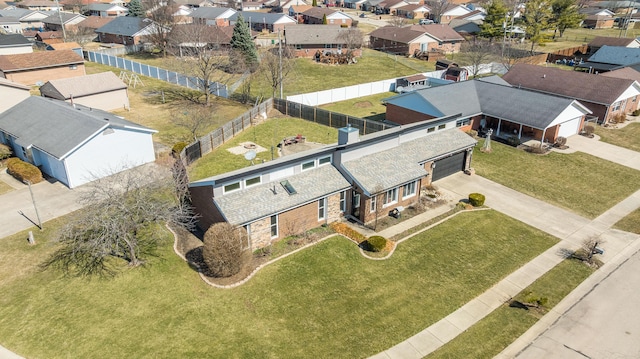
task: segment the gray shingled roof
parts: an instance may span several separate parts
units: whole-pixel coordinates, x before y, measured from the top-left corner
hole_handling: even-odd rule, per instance
[[[32,42],[27,39],[26,37],[21,34],[0,34],[0,46],[12,47],[13,46],[32,45]]]
[[[152,25],[153,21],[149,19],[144,18],[123,16],[119,16],[105,25],[95,30],[98,33],[103,33],[127,36],[133,36],[147,27]]]
[[[427,172],[420,164],[436,157],[476,145],[476,141],[465,133],[456,129],[438,131],[423,137],[401,144],[396,147],[343,163],[344,168],[358,183],[368,194],[374,194],[418,179],[425,176]]]
[[[128,88],[127,85],[121,80],[111,71],[106,72],[69,78],[51,80],[40,87],[40,92],[45,96],[55,98],[62,100],[71,98],[71,95],[78,97],[96,94]]]
[[[331,165],[326,165],[315,169],[302,172],[286,179],[296,189],[297,193],[292,195],[288,194],[280,183],[284,178],[271,183],[266,183],[214,199],[214,201],[224,215],[227,221],[235,225],[239,225],[281,212],[313,201],[330,194],[349,188],[351,184]],[[275,185],[276,194],[272,191]]]
[[[190,13],[190,17],[198,18],[211,19],[215,19],[224,13],[232,9],[227,8],[214,7],[199,7],[194,10]]]
[[[512,121],[543,130],[575,100],[512,87],[489,81],[472,80],[436,87],[423,89],[393,97],[385,100],[388,104],[395,104],[437,117],[446,116],[462,113],[462,117],[468,117],[482,113],[487,115]]]
[[[630,48],[614,46],[608,46],[603,46],[594,54],[588,59],[589,62],[593,62],[628,66],[633,64],[640,63],[640,48]]]
[[[16,138],[18,143],[25,147],[31,145],[59,159],[64,158],[69,152],[89,139],[97,133],[109,127],[116,128],[125,128],[136,129],[150,133],[156,131],[123,119],[107,112],[82,106],[72,107],[69,103],[42,97],[32,96],[0,114],[0,129]]]
[[[257,23],[274,24],[278,21],[284,18],[288,18],[291,23],[298,23],[293,19],[285,14],[279,13],[271,13],[253,12],[244,11],[236,13],[229,18],[230,21],[235,21],[241,14],[245,22]]]
[[[289,45],[301,45],[306,44],[310,45],[321,44],[346,44],[345,40],[338,37],[340,33],[348,30],[347,28],[343,28],[338,25],[295,25],[293,28],[289,27],[285,27],[285,42]]]
[[[60,25],[60,17],[62,17],[63,22],[66,23],[78,17],[85,19],[86,17],[80,14],[61,12],[59,15],[57,11],[56,13],[53,14],[43,19],[42,22],[46,24],[55,24]]]

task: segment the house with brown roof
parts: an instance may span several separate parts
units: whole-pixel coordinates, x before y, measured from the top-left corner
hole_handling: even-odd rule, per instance
[[[63,11],[63,6],[53,1],[45,0],[24,0],[16,4],[17,7],[26,9],[30,10],[53,11]]]
[[[598,36],[588,43],[588,51],[591,55],[596,52],[604,46],[610,46],[632,48],[640,48],[640,41],[635,38],[607,37]]]
[[[303,20],[305,24],[323,24],[323,20],[326,16],[327,25],[341,25],[349,27],[352,23],[352,19],[348,16],[342,12],[338,11],[328,8],[312,7],[302,13]]]
[[[41,51],[27,54],[9,55],[0,56],[0,77],[25,85],[32,85],[52,80],[80,76],[85,76],[84,59],[72,50],[61,50],[59,51]]]
[[[284,35],[286,45],[293,49],[295,57],[302,57],[311,58],[319,51],[324,52],[331,51],[329,52],[345,53],[348,49],[348,44],[342,34],[353,30],[336,25],[316,26],[318,25],[297,25],[294,27],[285,27]],[[362,49],[355,49],[352,56],[360,56]]]
[[[111,71],[106,72],[69,78],[53,80],[47,82],[39,89],[42,96],[56,99],[68,102],[74,104],[79,104],[88,107],[108,111],[123,109],[129,109],[129,105],[127,85]]]
[[[0,77],[0,98],[2,98],[2,101],[0,101],[0,113],[1,113],[19,103],[24,100],[30,96],[30,87],[14,82],[8,80]]]
[[[409,2],[404,0],[385,0],[378,5],[385,14],[388,14],[397,15],[397,9],[402,7],[405,6],[409,5]]]
[[[234,28],[226,26],[219,26],[195,24],[181,24],[173,26],[169,36],[172,40],[172,46],[175,53],[181,56],[189,54],[194,49],[206,47],[206,48],[215,49],[229,48],[230,46]],[[252,32],[252,36],[255,40],[256,34]]]
[[[451,27],[445,24],[429,24],[427,25],[413,25],[409,27],[412,30],[422,32],[432,39],[434,40],[429,43],[428,51],[436,51],[446,53],[456,53],[460,51],[461,43],[466,40]]]
[[[37,42],[41,42],[47,44],[51,44],[60,43],[64,42],[63,33],[60,31],[47,31],[43,32],[39,32],[35,35],[35,39]]]
[[[62,31],[62,25],[66,30],[74,28],[77,24],[83,21],[86,17],[80,14],[69,13],[65,12],[57,12],[42,20],[43,23],[46,29],[50,31]]]
[[[313,7],[309,5],[304,4],[306,5],[292,5],[288,8],[287,12],[290,17],[295,19],[300,23],[304,23],[303,13]]]
[[[586,7],[588,8],[582,8],[577,11],[585,17],[583,21],[582,26],[586,28],[596,29],[607,28],[612,28],[614,25],[614,19],[615,13],[607,9]]]
[[[619,69],[607,72],[601,74],[601,76],[611,77],[623,79],[627,79],[634,80],[640,84],[640,72],[630,67],[625,67]]]
[[[399,16],[408,18],[413,19],[417,19],[428,18],[431,11],[429,7],[423,4],[410,4],[401,6],[396,9],[396,15]]]
[[[84,29],[91,30],[92,32],[108,23],[113,20],[113,17],[88,16],[81,22],[77,24],[78,29],[82,30]]]
[[[371,48],[380,51],[411,56],[418,52],[423,52],[428,51],[429,44],[434,42],[432,38],[428,36],[423,32],[413,30],[408,27],[385,26],[372,31],[369,35]]]
[[[82,46],[76,42],[64,42],[62,43],[58,43],[47,45],[46,50],[51,51],[68,50],[72,50],[78,54],[79,56],[83,56],[82,50]]]
[[[597,123],[606,123],[616,116],[631,113],[639,108],[640,98],[640,85],[636,80],[602,76],[575,71],[566,71],[561,69],[527,64],[515,64],[502,78],[511,85],[544,93],[557,95],[577,100],[592,111],[594,116],[598,116]]]

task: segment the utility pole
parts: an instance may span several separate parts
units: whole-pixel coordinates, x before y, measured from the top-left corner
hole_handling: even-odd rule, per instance
[[[38,222],[38,226],[41,231],[43,229],[41,220],[39,214],[36,204],[35,198],[32,190],[31,183],[29,180],[25,180],[24,183],[26,183],[28,186],[30,193],[32,201],[36,214]]]
[[[280,28],[278,31],[278,35],[279,55],[279,76],[280,94],[280,98],[283,99],[283,91],[282,66],[282,47],[281,43]]]
[[[58,16],[60,21],[61,29],[62,27],[63,38],[63,42],[66,42],[66,32],[63,20],[62,14],[60,10],[59,0],[55,0],[55,3],[58,10]]]

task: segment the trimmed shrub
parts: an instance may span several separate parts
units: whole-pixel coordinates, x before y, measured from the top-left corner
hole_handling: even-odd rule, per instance
[[[0,160],[2,160],[10,157],[12,152],[10,147],[6,145],[2,144],[0,144]]]
[[[506,139],[506,142],[508,145],[516,147],[520,145],[521,143],[520,139],[516,136],[511,136]]]
[[[587,136],[593,135],[595,131],[595,129],[593,125],[587,125],[584,127],[584,131]]]
[[[632,113],[633,116],[640,116],[640,109],[636,110],[635,109]]]
[[[182,142],[177,142],[172,148],[172,154],[175,155],[179,155],[184,148],[188,145],[186,142],[180,141]]]
[[[469,202],[472,206],[477,207],[483,206],[485,201],[485,197],[483,194],[477,193],[472,193],[468,195]]]
[[[208,268],[210,274],[216,277],[228,277],[238,273],[241,269],[243,265],[243,243],[247,243],[247,234],[245,230],[241,228],[236,228],[232,225],[225,222],[213,224],[207,231],[204,236],[203,259]]]
[[[43,181],[43,177],[41,171],[35,166],[29,163],[23,161],[16,157],[10,158],[6,161],[7,169],[8,173],[21,182],[28,181],[34,184]]]
[[[366,250],[368,250],[372,252],[378,252],[382,251],[386,246],[388,240],[381,236],[371,236],[373,237],[369,237],[366,241]]]

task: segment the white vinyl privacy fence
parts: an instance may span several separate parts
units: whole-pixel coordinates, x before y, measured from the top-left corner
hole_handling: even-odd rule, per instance
[[[85,58],[90,61],[118,68],[135,73],[164,81],[181,86],[196,90],[202,89],[204,81],[202,78],[188,76],[175,72],[153,66],[98,52],[84,51]],[[226,85],[216,82],[209,83],[209,92],[214,95],[227,98],[229,94]]]

